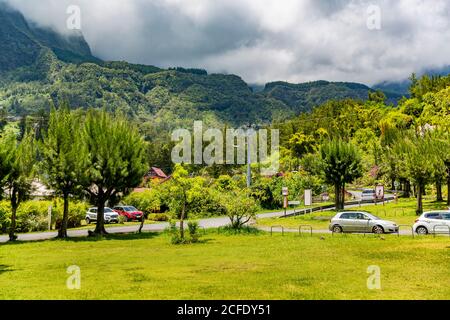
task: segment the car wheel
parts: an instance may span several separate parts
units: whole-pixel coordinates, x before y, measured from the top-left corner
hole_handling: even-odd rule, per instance
[[[422,226],[418,227],[416,230],[417,234],[422,235],[427,235],[428,233],[428,229],[426,227]]]
[[[372,231],[373,231],[374,234],[384,234],[384,230],[383,227],[379,226],[374,226]]]
[[[88,226],[89,224],[90,226],[91,222],[90,218],[86,218],[86,222]]]
[[[334,225],[332,229],[333,233],[342,233],[343,231],[342,227],[338,225]]]

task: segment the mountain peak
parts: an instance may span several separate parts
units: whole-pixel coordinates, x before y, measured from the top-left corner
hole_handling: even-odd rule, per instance
[[[42,50],[47,48],[53,51],[60,60],[67,62],[77,63],[89,61],[99,62],[100,60],[93,56],[89,47],[82,34],[79,32],[67,36],[61,35],[54,31],[48,28],[43,28],[27,21],[22,14],[5,3],[0,1],[0,72],[10,71],[22,67],[32,65],[39,56]]]

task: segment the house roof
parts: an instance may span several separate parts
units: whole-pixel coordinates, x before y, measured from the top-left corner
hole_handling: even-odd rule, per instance
[[[168,177],[162,170],[162,169],[156,167],[152,167],[149,173],[148,172],[148,176],[156,176],[163,179],[167,179]]]

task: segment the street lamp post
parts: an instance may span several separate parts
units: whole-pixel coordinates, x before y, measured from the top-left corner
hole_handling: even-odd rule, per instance
[[[250,135],[248,135],[247,140],[247,163],[247,188],[250,188],[251,186],[252,181],[251,176],[251,152],[250,139]]]

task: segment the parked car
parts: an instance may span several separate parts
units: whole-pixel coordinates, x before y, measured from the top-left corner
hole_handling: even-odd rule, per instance
[[[104,209],[104,217],[105,223],[119,223],[119,214],[107,207],[105,208]],[[94,208],[90,208],[86,213],[86,215],[85,219],[87,224],[97,221],[97,214],[98,210],[95,206]]]
[[[141,211],[132,206],[116,206],[115,208],[114,206],[114,211],[118,213],[119,215],[123,216],[126,222],[129,221],[133,221],[138,220],[136,221],[141,221],[144,215],[145,214]]]
[[[362,201],[371,201],[375,200],[376,195],[375,190],[367,189],[362,191],[361,198]]]
[[[436,211],[426,212],[421,215],[415,222],[413,227],[414,231],[418,234],[427,235],[425,234],[441,233],[445,232],[446,233],[450,232],[450,210],[448,211]]]
[[[348,211],[339,213],[332,219],[329,228],[329,230],[336,233],[372,233],[379,234],[390,233],[394,233],[398,232],[398,226],[395,222],[383,220],[367,212],[358,212]]]

